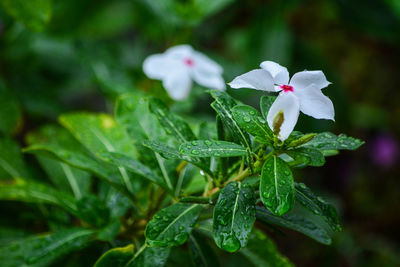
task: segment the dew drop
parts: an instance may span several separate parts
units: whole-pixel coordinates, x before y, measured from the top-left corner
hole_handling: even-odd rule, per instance
[[[211,146],[212,144],[212,142],[208,140],[205,140],[204,142],[207,146]]]
[[[195,150],[195,149],[191,151],[192,153],[193,154],[198,155],[200,153],[199,150]]]
[[[187,234],[185,233],[181,233],[179,234],[174,237],[174,241],[179,245],[183,244],[186,240],[187,238]]]
[[[197,146],[198,144],[198,142],[197,141],[193,141],[190,143],[194,146]]]
[[[236,237],[232,236],[228,236],[226,237],[225,237],[222,243],[222,248],[227,251],[229,252],[233,252],[237,251],[240,247],[240,243],[238,239]]]
[[[248,117],[244,117],[243,119],[245,122],[249,122],[252,120]]]

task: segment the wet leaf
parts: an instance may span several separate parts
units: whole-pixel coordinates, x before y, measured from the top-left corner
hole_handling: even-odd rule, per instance
[[[225,186],[219,196],[216,206],[214,207],[213,220],[213,236],[216,243],[220,248],[230,252],[234,252],[246,246],[248,238],[253,226],[255,219],[255,201],[253,191],[250,186],[237,182],[232,182]]]
[[[177,139],[180,142],[186,142],[191,140],[195,140],[196,138],[194,134],[188,124],[182,119],[176,115],[170,112],[166,105],[160,100],[156,98],[149,98],[149,107],[151,112],[156,115],[158,119],[160,124],[164,127],[165,132]]]
[[[149,246],[166,247],[178,246],[185,243],[194,225],[201,210],[201,206],[198,204],[193,204],[177,203],[173,205],[163,209],[157,212],[151,221],[147,224],[145,234],[146,238],[146,242]]]
[[[0,248],[0,261],[3,266],[49,266],[57,259],[73,251],[82,249],[94,240],[95,231],[87,228],[71,228],[54,233],[31,237],[14,242]]]
[[[338,136],[332,133],[328,132],[324,132],[318,134],[309,142],[303,145],[303,147],[312,148],[320,150],[355,150],[365,143],[365,142],[355,138],[346,136],[347,135],[342,134]]]
[[[324,156],[319,150],[310,148],[301,147],[301,148],[286,151],[286,153],[296,161],[299,161],[307,165],[316,167],[318,166],[322,166],[325,164],[325,160]]]
[[[294,185],[293,176],[288,164],[277,156],[273,156],[264,163],[261,174],[260,187],[260,197],[265,206],[273,213],[279,216],[285,213],[290,210],[294,201]]]
[[[148,247],[144,245],[136,252],[134,256],[125,266],[128,267],[163,267],[168,258],[170,252],[170,248],[168,247]]]
[[[203,157],[228,157],[243,156],[247,154],[247,152],[245,148],[237,144],[230,142],[225,141],[203,140],[197,140],[193,141],[184,143],[180,146],[179,151],[182,155],[188,156]]]
[[[277,97],[275,96],[262,96],[260,100],[260,108],[264,119],[266,119],[270,108],[275,101]]]
[[[340,231],[342,230],[336,210],[333,205],[330,204],[320,197],[315,195],[304,183],[295,183],[296,193],[296,200],[307,209],[313,213],[323,218],[329,225],[334,231]]]
[[[250,106],[244,105],[239,105],[232,108],[232,113],[233,117],[240,126],[245,130],[252,135],[256,137],[257,136],[265,139],[269,137],[272,138],[274,133],[269,129],[268,125],[261,115],[257,110]]]
[[[328,233],[324,228],[320,226],[310,219],[301,214],[298,214],[292,211],[288,213],[281,216],[277,216],[273,214],[268,210],[264,207],[257,206],[256,209],[257,210],[256,215],[258,220],[271,224],[280,226],[284,227],[300,232],[321,243],[327,245],[331,244],[332,240]]]

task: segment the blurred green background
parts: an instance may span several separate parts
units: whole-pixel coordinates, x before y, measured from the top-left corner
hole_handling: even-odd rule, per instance
[[[337,122],[316,120],[302,115],[297,126],[298,130],[312,132],[329,130],[337,134],[344,133],[367,141],[361,149],[329,158],[325,167],[300,170],[296,174],[296,180],[304,182],[337,205],[345,230],[335,236],[333,246],[323,246],[295,232],[270,233],[283,253],[298,266],[400,266],[400,181],[399,177],[400,95],[400,0],[251,0],[96,0],[0,0],[0,136],[12,136],[25,146],[24,137],[26,133],[47,123],[55,123],[59,114],[73,110],[103,111],[110,112],[113,107],[113,100],[120,94],[134,90],[140,90],[165,98],[176,112],[193,119],[212,118],[213,112],[209,106],[210,100],[204,89],[196,86],[187,101],[176,103],[169,99],[160,82],[149,80],[142,72],[142,62],[150,54],[162,52],[170,46],[186,43],[203,52],[223,66],[225,79],[228,83],[236,76],[255,68],[264,60],[272,60],[288,67],[291,74],[304,70],[322,70],[333,84],[323,91],[334,101]],[[31,222],[29,211],[22,210],[17,217],[12,207],[2,207],[1,222],[11,215],[17,225],[31,225],[32,231],[42,231],[44,226],[39,222]],[[251,90],[228,91],[245,103],[256,106],[262,93]],[[29,156],[25,156],[28,161],[34,161]]]

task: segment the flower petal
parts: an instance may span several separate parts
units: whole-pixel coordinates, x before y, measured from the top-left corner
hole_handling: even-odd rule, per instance
[[[294,87],[296,91],[297,90],[301,90],[306,88],[312,84],[314,84],[320,89],[327,87],[330,83],[331,82],[328,82],[323,72],[321,71],[303,71],[297,73],[293,75],[290,81],[290,85]]]
[[[317,119],[325,119],[334,120],[334,107],[332,101],[326,96],[322,92],[315,84],[313,84],[302,90],[295,90],[294,94],[299,98],[300,104],[300,110],[305,114],[313,117]]]
[[[163,80],[163,85],[172,99],[177,100],[182,100],[187,98],[190,92],[190,90],[192,86],[192,82],[189,74],[187,70],[183,69],[183,70],[171,72]]]
[[[225,90],[226,88],[225,82],[223,78],[220,74],[211,72],[207,72],[202,69],[194,68],[192,71],[192,76],[195,81],[199,84],[205,87],[212,89],[221,90]]]
[[[192,55],[193,64],[193,68],[198,70],[202,72],[207,72],[219,74],[222,74],[223,70],[221,66],[202,53],[195,51],[194,51]]]
[[[165,51],[165,54],[169,57],[176,59],[182,59],[186,57],[192,57],[194,51],[192,47],[190,45],[184,44],[182,45],[178,45],[170,48]]]
[[[298,98],[291,92],[281,92],[275,101],[272,105],[268,113],[267,117],[267,121],[270,128],[273,129],[273,123],[276,115],[281,111],[283,112],[284,118],[283,122],[281,126],[278,138],[282,141],[286,140],[290,134],[293,130],[298,120],[300,104]]]
[[[265,61],[260,64],[260,66],[261,68],[269,72],[272,76],[275,84],[283,85],[284,84],[288,84],[289,80],[289,73],[287,70],[287,68],[282,66],[277,63],[270,61]]]
[[[149,78],[154,79],[163,79],[173,71],[175,71],[178,69],[182,69],[184,66],[177,60],[167,56],[164,54],[155,54],[146,58],[143,64],[143,70],[144,72]]]
[[[270,73],[262,69],[256,69],[241,75],[237,77],[231,82],[229,84],[231,87],[236,89],[239,88],[249,88],[259,90],[276,92],[275,91],[273,79]]]

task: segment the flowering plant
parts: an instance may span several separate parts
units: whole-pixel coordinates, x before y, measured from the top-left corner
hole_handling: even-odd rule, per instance
[[[214,122],[189,123],[173,112],[159,99],[136,93],[123,94],[117,100],[114,115],[90,113],[70,113],[59,116],[60,126],[50,125],[29,134],[26,139],[29,145],[23,151],[34,155],[57,187],[16,176],[12,181],[1,182],[0,199],[43,204],[54,206],[64,211],[63,215],[73,217],[74,227],[66,226],[58,229],[55,233],[17,242],[0,249],[0,254],[10,266],[31,265],[44,265],[69,252],[83,247],[106,242],[112,246],[97,261],[95,266],[168,266],[168,256],[178,249],[190,251],[191,258],[196,266],[210,266],[216,263],[219,253],[215,253],[211,240],[223,251],[239,253],[256,266],[291,266],[290,261],[280,254],[273,242],[259,226],[288,228],[302,233],[323,244],[331,244],[331,232],[342,230],[335,208],[316,194],[303,183],[295,182],[296,169],[308,166],[315,167],[324,165],[326,158],[344,149],[355,150],[364,143],[351,137],[329,133],[304,133],[293,131],[300,111],[315,118],[334,119],[333,104],[320,90],[330,84],[321,71],[306,71],[295,74],[290,81],[287,69],[275,63],[267,61],[261,64],[262,69],[251,71],[234,79],[229,85],[234,88],[245,87],[279,93],[278,97],[267,95],[261,97],[259,109],[243,104],[225,92],[221,76],[222,70],[218,65],[188,46],[180,46],[168,50],[165,54],[150,56],[143,65],[148,76],[162,80],[172,98],[181,99],[187,95],[192,78],[200,84],[219,89],[208,91],[214,99],[211,106],[217,114]],[[0,144],[6,151],[15,151],[11,143],[5,142]],[[8,167],[11,175],[18,171]],[[179,247],[187,242],[189,247]]]

